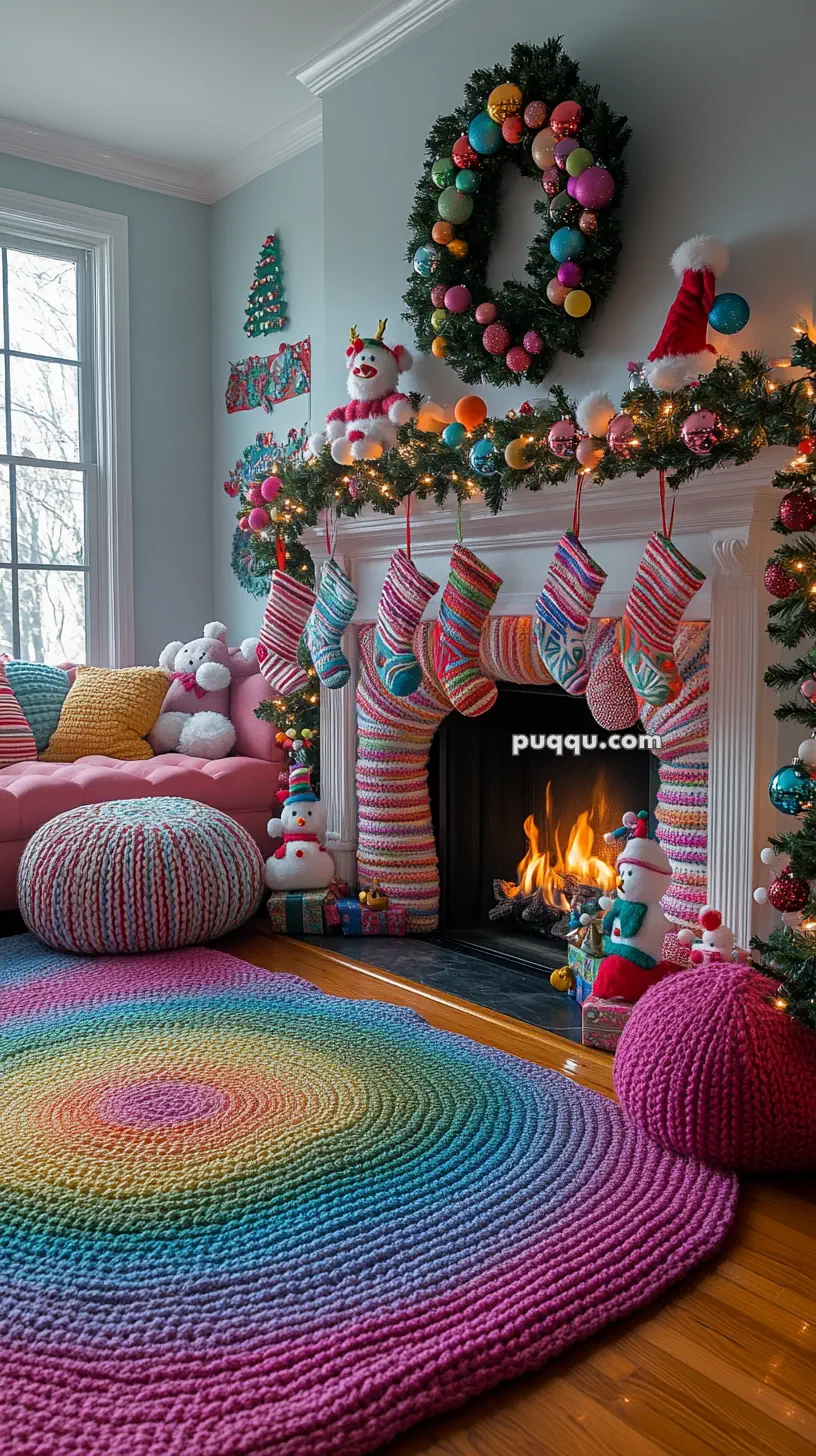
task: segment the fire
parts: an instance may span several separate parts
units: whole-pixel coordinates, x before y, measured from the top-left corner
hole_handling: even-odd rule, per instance
[[[570,831],[565,850],[561,849],[561,825],[552,826],[551,784],[547,784],[545,799],[545,819],[550,845],[542,850],[535,815],[529,815],[524,822],[524,831],[528,842],[527,851],[517,867],[517,883],[502,882],[502,890],[509,899],[521,894],[528,896],[538,889],[549,904],[567,910],[571,907],[564,887],[569,880],[581,885],[595,885],[605,892],[612,890],[616,882],[616,869],[593,853],[598,830],[595,826],[609,821],[603,789],[599,790],[590,808],[579,815]]]

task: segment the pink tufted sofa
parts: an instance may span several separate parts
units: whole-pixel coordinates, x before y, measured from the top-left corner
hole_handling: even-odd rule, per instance
[[[238,735],[233,756],[213,761],[170,753],[141,761],[122,761],[102,756],[90,756],[68,764],[25,763],[0,770],[0,911],[16,907],[16,871],[26,841],[44,822],[69,809],[114,799],[162,796],[189,798],[223,810],[248,829],[266,856],[272,851],[265,824],[278,808],[275,797],[283,754],[274,740],[275,728],[253,716],[255,707],[271,695],[260,673],[232,684],[230,696],[230,715]]]

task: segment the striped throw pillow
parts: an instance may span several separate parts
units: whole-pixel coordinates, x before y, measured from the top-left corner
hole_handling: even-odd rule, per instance
[[[9,684],[3,664],[0,660],[0,769],[25,761],[37,759],[37,749],[32,731]]]

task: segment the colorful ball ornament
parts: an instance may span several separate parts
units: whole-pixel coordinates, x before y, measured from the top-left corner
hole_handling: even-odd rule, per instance
[[[449,222],[438,220],[432,227],[431,234],[433,241],[439,244],[446,245],[454,236],[454,226]]]
[[[524,107],[523,118],[525,125],[531,130],[537,130],[544,126],[547,120],[548,108],[544,102],[537,100],[532,100]]]
[[[811,677],[804,680],[800,686],[800,691],[808,701],[813,701],[816,697],[816,679]]]
[[[740,294],[727,292],[716,296],[708,317],[708,322],[712,329],[721,334],[730,335],[741,331],[750,319],[750,308],[746,300]]]
[[[570,317],[580,318],[586,315],[591,307],[591,296],[583,289],[573,289],[567,295],[564,302],[565,311]]]
[[[816,499],[806,490],[789,492],[782,498],[779,508],[779,520],[789,531],[802,531],[809,530],[816,522]]]
[[[564,286],[569,289],[575,288],[581,283],[583,275],[583,270],[580,264],[576,262],[566,262],[560,264],[557,273],[557,280]]]
[[[476,395],[468,395],[460,398],[454,408],[454,418],[468,430],[476,429],[483,423],[487,416],[487,406],[484,400]]]
[[[559,263],[576,259],[581,255],[585,246],[585,239],[580,230],[564,227],[557,230],[550,239],[549,250],[552,257]]]
[[[816,783],[803,768],[793,763],[779,768],[771,778],[769,785],[769,796],[771,803],[779,812],[791,816],[798,815],[811,807],[816,799]]]
[[[416,251],[413,258],[413,270],[421,277],[428,278],[436,272],[440,259],[439,250],[430,243],[419,247]]]
[[[456,224],[462,224],[468,221],[473,211],[473,201],[471,197],[459,191],[454,185],[443,190],[440,195],[437,204],[439,215],[443,220]],[[419,248],[418,253],[424,251]]]
[[[517,115],[510,115],[505,118],[501,124],[502,134],[504,141],[510,145],[516,145],[520,143],[524,134],[524,124],[522,118]]]
[[[799,590],[799,585],[795,578],[776,561],[772,559],[767,562],[764,574],[764,585],[769,594],[775,598],[781,600],[791,596]]]
[[[637,447],[632,444],[635,437],[635,422],[631,415],[622,411],[614,416],[607,429],[606,438],[609,449],[617,458],[626,460],[631,458],[635,452]]]
[[[472,301],[470,290],[464,285],[454,285],[446,290],[444,305],[449,312],[455,314],[463,314],[470,308]]]
[[[262,481],[260,489],[263,500],[267,502],[274,501],[284,485],[282,481],[278,476],[268,476]]]
[[[509,442],[505,449],[504,457],[507,464],[511,469],[522,471],[530,469],[534,463],[530,456],[529,445],[521,439],[514,439]]]
[[[603,447],[596,444],[594,440],[587,438],[579,440],[576,449],[576,458],[579,464],[586,469],[594,469],[602,460],[604,453]]]
[[[248,521],[250,529],[254,531],[260,531],[266,528],[270,522],[270,516],[267,510],[261,507],[255,507],[249,512]]]
[[[485,326],[496,321],[498,311],[495,304],[491,302],[483,302],[476,307],[475,314],[476,321],[480,324]]]
[[[443,329],[448,317],[448,311],[444,308],[438,308],[433,311],[431,315],[431,324],[435,332],[438,333]]]
[[[447,351],[447,344],[445,338],[441,336],[438,336],[433,339],[431,347],[432,354],[437,358],[444,358]]]
[[[473,194],[477,192],[481,183],[481,174],[473,169],[463,169],[457,174],[455,185],[459,191],[468,194]]]
[[[577,177],[594,164],[593,154],[586,148],[577,146],[567,155],[566,170],[570,176]]]
[[[442,433],[442,440],[448,446],[456,448],[462,443],[466,436],[467,432],[465,426],[457,421],[453,421],[445,427]]]
[[[567,165],[568,159],[571,153],[580,149],[579,144],[575,138],[568,136],[558,141],[556,145],[554,154],[556,166],[563,171],[567,170]]]
[[[816,738],[812,737],[800,743],[797,752],[797,756],[805,765],[809,769],[816,767]]]
[[[558,307],[563,305],[570,291],[570,290],[559,282],[557,277],[554,277],[547,282],[546,294],[549,302]]]
[[[807,903],[810,896],[810,887],[808,881],[794,877],[789,868],[780,873],[768,887],[767,899],[774,908],[781,912],[792,913],[801,911]]]
[[[505,326],[498,322],[494,322],[485,329],[482,338],[483,347],[489,354],[497,356],[506,354],[511,341],[509,332]]]
[[[441,190],[454,184],[456,177],[456,166],[451,156],[444,156],[436,159],[432,164],[431,175],[434,184]]]
[[[551,199],[557,196],[561,188],[561,178],[558,166],[546,167],[542,172],[540,180],[542,189]]]
[[[597,232],[598,226],[598,218],[595,212],[585,210],[581,214],[578,220],[578,227],[585,236],[592,236]]]
[[[443,284],[436,284],[431,291],[431,301],[435,307],[442,307],[444,304],[444,299],[447,289],[447,285]]]
[[[514,82],[505,82],[495,87],[488,96],[487,105],[487,114],[495,122],[501,124],[507,117],[519,114],[522,110],[523,96],[521,88]]]
[[[551,128],[547,127],[537,132],[534,138],[531,148],[532,160],[540,170],[553,166],[555,161],[555,149],[558,140]]]
[[[248,499],[251,506],[262,506],[264,502],[264,498],[259,484],[255,484],[250,489],[248,493]]]
[[[567,192],[561,192],[551,198],[549,211],[552,219],[557,222],[565,223],[576,210],[576,205]]]
[[[485,110],[474,117],[469,126],[467,135],[469,143],[477,154],[489,156],[495,154],[501,149],[503,141],[500,127]]]
[[[469,244],[463,239],[454,238],[447,246],[449,253],[458,260],[462,260],[467,256],[469,249]]]
[[[570,459],[575,456],[578,437],[578,431],[575,423],[570,417],[565,417],[551,426],[547,436],[547,443],[550,450],[556,457],[563,460]]]
[[[530,356],[524,348],[520,345],[515,345],[508,350],[506,356],[506,362],[509,369],[514,373],[521,374],[526,373],[530,366],[531,360]]]
[[[452,148],[452,158],[457,168],[471,168],[477,166],[479,161],[478,154],[470,144],[467,136],[461,135]]]
[[[704,409],[696,409],[681,425],[681,436],[687,448],[700,457],[708,456],[719,441],[721,434],[721,423],[717,414],[712,411]]]
[[[574,100],[567,100],[555,106],[550,115],[550,126],[557,137],[575,136],[579,132],[582,116],[582,106]]]
[[[497,451],[493,441],[485,437],[475,442],[469,453],[469,461],[471,469],[479,476],[486,477],[495,475],[498,471]]]
[[[238,521],[238,526],[241,531],[247,532],[251,529],[248,515],[242,515]]]
[[[600,210],[609,205],[615,196],[616,187],[614,176],[603,167],[592,166],[581,172],[580,176],[571,179],[570,184],[571,193],[584,209]]]
[[[804,436],[798,443],[797,450],[802,454],[808,456],[816,450],[816,436]]]
[[[542,352],[544,347],[544,342],[539,333],[532,329],[525,332],[523,339],[523,346],[529,355],[536,355]]]

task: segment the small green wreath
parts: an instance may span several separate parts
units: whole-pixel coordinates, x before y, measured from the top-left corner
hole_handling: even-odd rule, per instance
[[[410,218],[411,239],[408,251],[414,270],[404,297],[419,347],[449,361],[465,381],[507,385],[523,377],[534,383],[544,380],[558,351],[582,357],[581,330],[611,288],[621,244],[617,207],[627,182],[622,156],[631,130],[599,97],[599,89],[582,83],[578,65],[564,54],[559,38],[540,46],[516,45],[509,66],[474,72],[466,88],[462,108],[437,120],[426,145],[428,155]],[[544,222],[529,251],[526,269],[532,283],[508,281],[494,294],[486,285],[486,270],[497,221],[500,179],[508,161],[525,176],[540,178],[546,197],[534,205]]]

